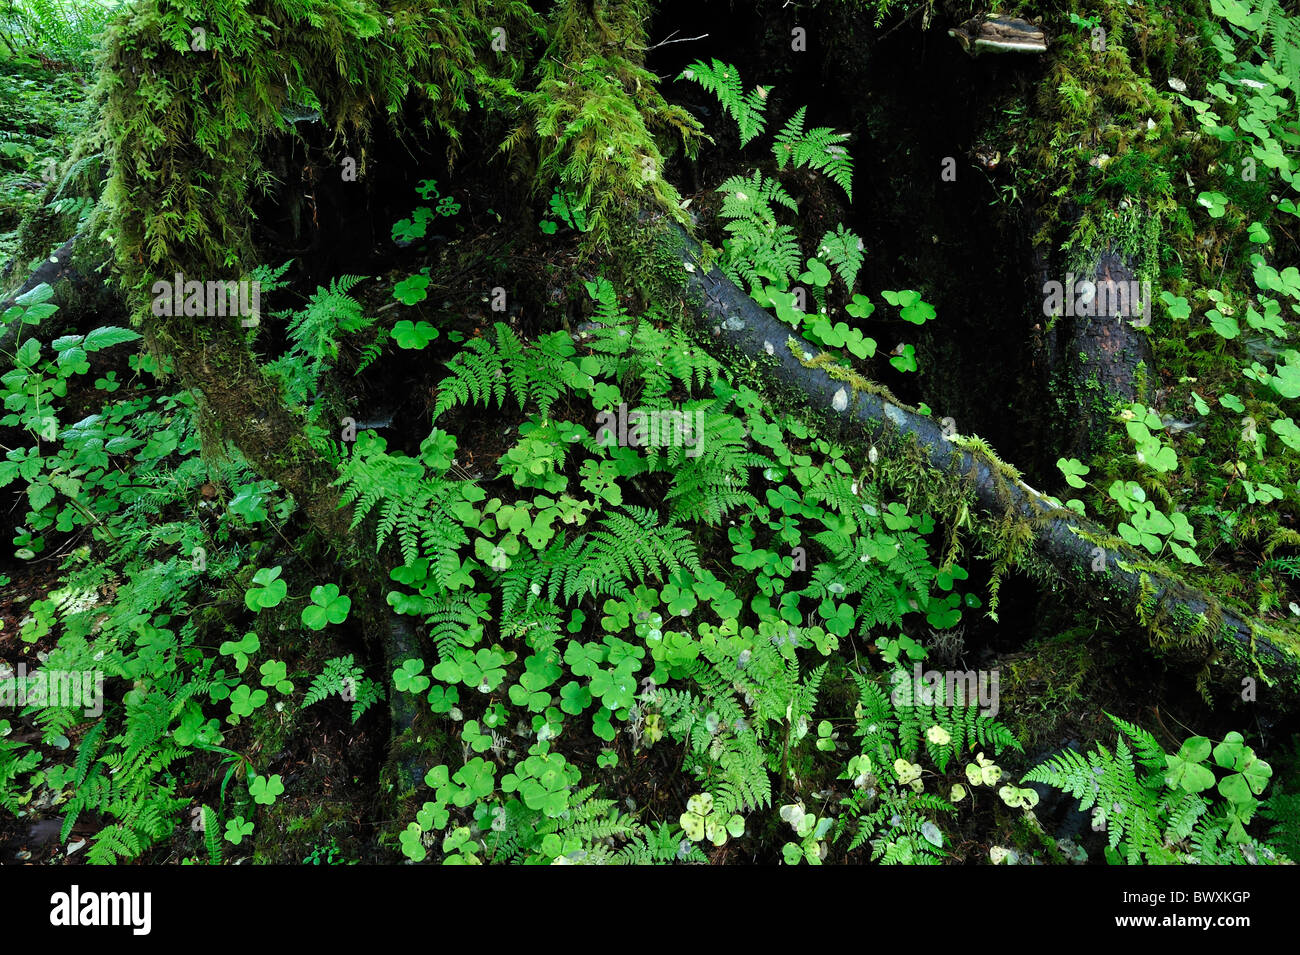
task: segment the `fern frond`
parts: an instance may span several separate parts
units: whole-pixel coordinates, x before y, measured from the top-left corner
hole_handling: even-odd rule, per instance
[[[818,248],[818,255],[830,262],[844,283],[847,291],[851,293],[858,273],[863,263],[864,257],[861,239],[853,232],[840,223],[835,230],[826,232]]]
[[[768,90],[757,86],[746,95],[738,70],[733,66],[714,59],[709,64],[696,60],[677,78],[693,80],[717,97],[724,110],[736,121],[739,127],[741,146],[745,145],[762,132],[766,122],[765,109]]]

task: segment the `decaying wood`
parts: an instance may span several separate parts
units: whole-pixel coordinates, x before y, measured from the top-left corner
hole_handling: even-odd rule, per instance
[[[78,257],[78,245],[84,247],[90,240],[81,234],[71,237],[41,263],[13,293],[0,301],[0,316],[15,305],[17,299],[42,284],[49,284],[54,290],[53,302],[59,306],[59,310],[42,321],[39,327],[39,337],[48,342],[64,334],[88,331],[97,326],[119,323],[124,320],[125,310],[120,297],[100,275],[87,274]],[[13,358],[22,328],[21,319],[15,319],[0,329],[0,374],[13,367]]]
[[[844,425],[854,425],[868,438],[911,437],[932,468],[956,481],[972,475],[977,506],[998,519],[1010,510],[1021,518],[1033,520],[1036,553],[1060,573],[1060,579],[1098,603],[1136,609],[1141,597],[1143,572],[1131,568],[1143,562],[1141,555],[1119,544],[1102,554],[1104,569],[1092,570],[1098,558],[1096,545],[1075,531],[1101,538],[1109,537],[1102,528],[1047,501],[1043,495],[1023,482],[997,473],[997,463],[950,442],[937,422],[864,390],[854,394],[852,386],[821,369],[809,367],[790,349],[792,330],[758,306],[717,268],[704,268],[698,246],[676,225],[668,225],[682,237],[687,293],[695,303],[708,348],[732,350],[761,362],[773,382],[803,391],[811,409]],[[1206,610],[1213,614],[1215,601],[1167,576],[1148,572],[1145,576],[1167,632],[1176,637],[1199,637],[1193,630]],[[1260,634],[1257,622],[1224,609],[1219,637],[1243,644],[1269,672],[1294,676],[1297,669],[1297,657]]]
[[[1057,318],[1058,332],[1055,340],[1061,350],[1053,359],[1059,393],[1070,396],[1073,406],[1064,425],[1068,430],[1061,445],[1072,456],[1085,460],[1093,454],[1112,425],[1110,411],[1116,402],[1127,404],[1139,400],[1139,366],[1152,367],[1152,353],[1144,329],[1150,323],[1150,286],[1143,287],[1125,261],[1117,254],[1108,252],[1098,256],[1091,272],[1075,279],[1075,291],[1083,281],[1091,283],[1093,315],[1067,315]],[[1145,300],[1134,296],[1133,292],[1145,295]]]

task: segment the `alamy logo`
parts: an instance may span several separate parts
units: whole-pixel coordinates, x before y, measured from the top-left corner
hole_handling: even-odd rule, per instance
[[[159,317],[217,317],[236,316],[243,317],[245,326],[256,326],[260,310],[261,281],[187,280],[182,273],[175,273],[174,281],[158,280],[152,287],[152,315]]]
[[[103,713],[103,672],[90,670],[70,671],[54,669],[40,669],[28,677],[26,663],[19,663],[16,671],[0,676],[0,707],[20,708],[27,706],[82,708],[86,717],[96,717]]]
[[[130,926],[134,935],[148,935],[151,930],[151,893],[146,891],[118,892],[81,892],[78,885],[73,884],[69,892],[56,892],[51,897],[50,925],[58,927],[94,926]]]
[[[901,669],[895,670],[890,679],[895,686],[890,699],[895,706],[931,705],[950,706],[966,706],[978,703],[984,716],[995,718],[999,710],[999,671],[922,671],[920,664],[916,663],[911,674]]]
[[[1045,282],[1043,286],[1044,301],[1043,315],[1050,318],[1058,316],[1075,317],[1132,318],[1140,313],[1141,318],[1134,318],[1131,324],[1142,329],[1150,325],[1152,292],[1150,280],[1119,282],[1108,279],[1098,282],[1089,280],[1077,281],[1074,273],[1067,273],[1065,284],[1054,280]]]
[[[658,448],[663,447],[685,447],[687,457],[697,457],[702,453],[704,432],[703,409],[698,407],[694,412],[672,409],[628,410],[626,403],[621,403],[615,411],[604,411],[597,414],[598,429],[596,435],[597,444],[604,447],[615,446]]]

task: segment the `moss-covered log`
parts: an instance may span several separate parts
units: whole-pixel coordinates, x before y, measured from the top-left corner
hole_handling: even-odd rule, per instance
[[[99,272],[107,258],[103,245],[83,233],[68,239],[39,264],[12,293],[0,301],[0,316],[9,311],[18,298],[42,284],[49,284],[53,290],[53,301],[60,309],[41,323],[41,335],[49,340],[70,332],[85,332],[97,326],[123,322],[125,310],[120,298]],[[21,334],[22,322],[16,319],[5,325],[0,333],[0,374],[12,368],[15,348]]]
[[[1153,641],[1164,646],[1183,645],[1205,651],[1245,651],[1263,674],[1282,677],[1294,688],[1297,657],[1286,634],[1248,616],[1227,610],[1213,597],[1182,584],[1168,569],[1151,563],[1095,525],[1025,484],[1016,473],[982,447],[982,442],[946,434],[935,420],[893,401],[856,374],[815,355],[782,324],[758,306],[717,269],[708,267],[697,245],[672,224],[681,245],[687,292],[704,327],[704,338],[714,350],[728,348],[761,364],[764,377],[805,394],[810,408],[878,442],[901,438],[910,441],[931,469],[953,481],[970,480],[978,506],[998,520],[1009,517],[1032,530],[1034,549],[1059,575],[1059,579],[1098,603],[1131,608],[1134,621],[1152,631]]]

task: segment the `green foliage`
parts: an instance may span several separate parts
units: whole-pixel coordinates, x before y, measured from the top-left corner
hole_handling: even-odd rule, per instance
[[[778,224],[773,203],[797,210],[797,206],[777,180],[764,178],[761,172],[755,171],[750,177],[732,176],[717,189],[724,197],[720,214],[725,220],[730,239],[723,245],[726,252],[724,268],[735,280],[743,279],[756,287],[763,278],[784,288],[797,273],[802,260],[797,234],[791,224]]]
[[[888,694],[874,681],[854,672],[859,698],[856,734],[861,738],[857,755],[851,760],[842,777],[853,780],[853,790],[842,801],[847,813],[837,824],[836,836],[852,832],[849,851],[870,843],[873,858],[886,863],[922,864],[942,861],[946,843],[935,813],[955,813],[956,805],[940,783],[940,793],[926,792],[919,757],[923,751],[941,775],[947,772],[955,755],[989,749],[996,755],[1006,749],[1021,750],[1020,744],[1011,731],[984,712],[976,702],[952,697],[946,685],[936,688],[913,685],[913,675],[899,666],[889,675],[895,691]]]
[[[687,67],[678,78],[693,80],[717,97],[725,112],[735,120],[739,128],[741,146],[745,145],[762,132],[766,122],[765,109],[769,89],[762,87],[757,87],[745,94],[739,72],[735,67],[715,59],[709,64],[697,60]],[[799,114],[801,124],[803,114]]]
[[[328,659],[322,672],[314,678],[301,704],[305,707],[317,704],[336,694],[344,701],[352,703],[351,720],[354,725],[368,708],[383,697],[383,690],[378,684],[366,677],[362,668],[353,662],[353,654]]]
[[[824,173],[841,187],[848,198],[852,199],[852,162],[843,143],[849,139],[848,134],[838,133],[828,127],[818,127],[805,132],[803,128],[806,107],[800,107],[790,118],[774,139],[773,150],[780,169],[784,170],[788,164],[796,168],[802,166]]]
[[[1003,773],[992,757],[1020,750],[1006,728],[968,702],[881,688],[925,656],[923,629],[948,630],[981,604],[956,561],[965,503],[952,510],[937,491],[900,496],[908,464],[841,446],[736,378],[751,370],[718,366],[674,320],[675,302],[654,301],[630,315],[617,288],[586,274],[595,328],[530,336],[505,324],[445,335],[413,310],[441,286],[434,257],[421,272],[398,277],[387,308],[413,317],[378,324],[342,275],[287,312],[278,334],[145,316],[141,328],[158,354],[187,360],[184,391],[173,395],[151,383],[158,357],[132,359],[130,376],[104,372],[84,413],[89,365],[132,344],[139,333],[113,326],[45,342],[31,332],[54,311],[47,288],[30,293],[4,318],[21,326],[13,371],[3,377],[3,422],[22,437],[0,463],[0,484],[16,486],[22,522],[12,540],[18,560],[60,555],[61,581],[34,602],[20,636],[50,648],[44,665],[103,671],[105,709],[93,717],[72,706],[33,705],[20,718],[41,741],[0,722],[0,807],[63,806],[65,838],[79,821],[102,820],[86,855],[93,863],[133,860],[173,834],[194,793],[223,774],[218,809],[200,806],[207,860],[280,819],[283,764],[254,764],[235,750],[337,694],[356,721],[386,694],[417,708],[415,735],[439,760],[402,801],[384,843],[413,862],[635,863],[775,857],[792,864],[862,856],[883,862],[940,862],[962,851],[950,824],[966,806],[986,798]],[[303,110],[317,112],[340,146],[364,158],[374,108],[397,119],[420,108],[456,148],[469,110],[486,138],[515,128],[504,144],[588,254],[647,199],[680,213],[663,162],[677,137],[691,150],[701,130],[683,109],[668,105],[643,67],[647,5],[556,4],[545,24],[525,3],[382,9],[368,2],[281,3],[225,11],[208,56],[193,56],[192,13],[145,0],[109,29],[101,138],[111,164],[102,212],[134,304],[157,269],[254,274],[272,289],[286,269],[253,269],[249,225],[256,190],[269,185],[259,148]],[[1188,740],[1173,756],[1129,725],[1115,754],[1065,757],[1040,772],[1071,792],[1092,785],[1092,798],[1110,814],[1112,847],[1129,860],[1278,858],[1244,834],[1272,771],[1238,737]],[[807,256],[794,216],[800,210],[771,167],[731,176],[720,187],[724,269],[821,347],[869,360],[877,345],[858,327],[877,307],[853,288],[865,260],[861,239],[840,223]],[[1286,403],[1300,397],[1300,359],[1288,354],[1286,310],[1300,300],[1295,270],[1270,266],[1279,219],[1296,209],[1279,198],[1267,216],[1239,216],[1247,199],[1233,183],[1198,182],[1205,215],[1259,245],[1253,301],[1188,293],[1161,298],[1175,322],[1214,304],[1202,329],[1222,352],[1242,359],[1233,391],[1205,388],[1198,415],[1258,413],[1247,457],[1300,449]],[[320,502],[256,473],[232,446],[220,460],[204,460],[198,431],[238,430],[219,402],[221,376],[256,372],[269,382],[245,416],[262,422],[265,398],[303,420],[315,457],[304,461],[288,435],[286,485],[303,468],[339,490],[325,500],[351,509],[351,529],[373,527],[378,558],[349,553],[349,575],[329,584],[319,540],[286,525],[299,505],[321,527]],[[1194,565],[1194,530],[1166,493],[1193,451],[1145,404],[1127,409],[1134,470],[1119,474],[1062,458],[1067,479],[1114,480],[1107,505],[1122,533],[1154,556],[1167,550]],[[390,344],[444,358],[426,437],[366,432],[342,449],[323,431],[349,350],[362,347],[358,373]],[[356,567],[388,574],[387,607],[419,620],[417,648],[382,666],[383,683],[367,678],[354,652],[319,661],[319,642],[356,640],[383,609],[352,605]],[[807,130],[801,107],[773,137],[774,171],[823,173],[852,199],[847,137],[826,127]],[[1253,72],[1226,67],[1246,113],[1189,105],[1212,137],[1222,122],[1253,135],[1258,159],[1279,172],[1277,143],[1289,142]],[[764,132],[767,89],[745,90],[734,67],[703,61],[684,74],[717,96],[747,144]],[[429,239],[432,224],[462,214],[478,217],[477,193],[442,195],[433,179],[417,189],[425,202],[392,234],[403,244]],[[1252,505],[1272,502],[1295,486],[1269,469],[1231,478]],[[1117,163],[1102,188],[1171,187],[1148,160]],[[880,296],[902,321],[921,325],[936,317],[923,292],[907,288]],[[1272,10],[1243,26],[1290,58],[1289,20]],[[1294,812],[1276,792],[1265,813],[1285,846]],[[1029,811],[1034,792],[1008,783],[996,810]],[[666,807],[649,800],[668,772],[688,776]],[[889,356],[897,370],[916,370],[916,347],[906,344]],[[1289,576],[1291,555],[1269,557],[1268,573]],[[625,411],[676,427],[641,431]],[[216,459],[228,433],[207,434],[209,459]],[[299,704],[292,679],[318,671]],[[507,50],[492,49],[489,28],[504,25]],[[260,26],[273,21],[283,42],[267,44]],[[212,361],[215,375],[194,386],[194,370]]]
[[[631,215],[635,205],[650,201],[682,219],[677,191],[661,176],[670,134],[691,154],[701,133],[699,124],[685,109],[667,103],[657,89],[657,78],[642,65],[648,9],[643,2],[630,2],[604,11],[600,19],[592,19],[588,11],[570,4],[557,4],[552,17],[551,41],[541,61],[538,83],[534,91],[517,93],[528,118],[507,139],[502,148],[516,150],[524,141],[535,139],[538,149],[537,181],[562,192],[568,207],[582,209],[586,249],[607,248],[615,215]]]
[[[590,388],[594,362],[588,359],[576,359],[577,351],[570,337],[564,332],[552,332],[526,347],[510,327],[499,322],[494,325],[495,342],[486,337],[471,339],[448,364],[450,375],[439,385],[435,418],[456,405],[469,403],[502,405],[507,394],[514,398],[521,410],[529,403],[535,403],[544,416],[564,390]]]
[[[1271,823],[1269,837],[1272,844],[1289,859],[1300,857],[1300,794],[1286,792],[1279,784],[1261,809],[1261,815]]]
[[[0,31],[4,32],[11,50],[15,47],[28,52],[40,51],[81,67],[89,66],[97,49],[99,36],[120,5],[116,0],[23,0],[9,3],[0,14]]]
[[[1280,861],[1275,851],[1252,838],[1246,830],[1260,804],[1256,797],[1263,792],[1272,769],[1256,757],[1238,733],[1231,733],[1216,746],[1202,736],[1186,740],[1176,755],[1167,755],[1153,736],[1141,728],[1111,716],[1121,733],[1113,753],[1102,745],[1085,755],[1071,750],[1051,758],[1025,776],[1026,781],[1045,782],[1079,799],[1081,810],[1094,809],[1094,819],[1103,821],[1109,838],[1108,859],[1113,862],[1235,864]],[[1214,800],[1212,788],[1223,798]],[[1212,754],[1214,767],[1206,765]],[[1215,766],[1224,773],[1216,777]]]
[[[291,346],[282,356],[267,366],[283,383],[286,402],[292,409],[303,409],[317,396],[325,369],[337,363],[341,336],[367,329],[374,320],[364,315],[362,305],[349,293],[352,288],[365,281],[364,277],[344,275],[332,280],[328,288],[319,287],[301,311],[276,314],[278,318],[288,318],[286,332]],[[262,293],[274,290],[281,276],[291,263],[286,263],[278,269],[265,271]],[[316,405],[312,418],[320,411]]]

